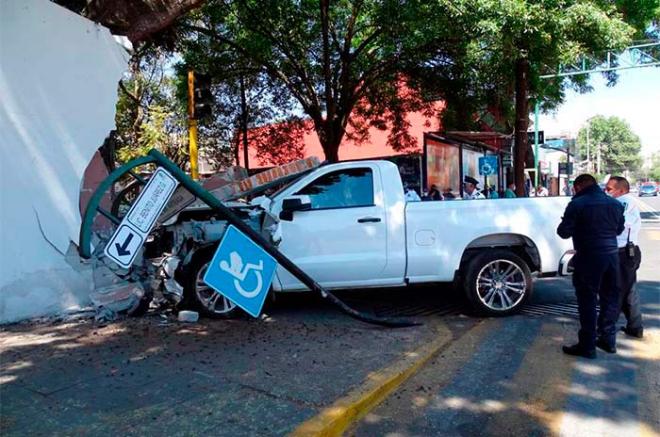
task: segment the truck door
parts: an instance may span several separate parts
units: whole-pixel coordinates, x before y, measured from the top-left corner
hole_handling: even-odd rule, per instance
[[[387,225],[382,196],[374,195],[383,191],[378,167],[374,166],[354,167],[330,171],[319,176],[291,194],[309,196],[312,205],[309,211],[296,211],[291,221],[281,221],[283,239],[279,249],[301,268],[322,285],[330,287],[345,287],[369,285],[379,280],[379,274],[384,270],[387,260]],[[279,266],[278,275],[284,290],[307,288],[285,270]]]

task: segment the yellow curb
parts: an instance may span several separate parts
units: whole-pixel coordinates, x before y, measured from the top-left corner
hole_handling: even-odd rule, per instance
[[[640,340],[631,340],[630,342],[633,348],[633,356],[638,363],[638,368],[636,374],[636,379],[638,391],[638,417],[640,424],[640,431],[639,435],[642,437],[658,437],[660,434],[651,424],[660,424],[660,413],[657,408],[648,407],[657,402],[658,397],[657,392],[653,389],[656,384],[654,380],[654,376],[657,368],[657,363],[660,359],[660,336],[657,329],[647,329],[644,333],[644,338]]]
[[[437,355],[440,351],[452,338],[451,331],[444,325],[439,327],[436,339],[414,351],[405,353],[403,359],[386,368],[369,374],[363,384],[335,402],[329,407],[321,411],[318,415],[303,423],[290,434],[291,437],[312,436],[339,436],[351,425],[362,418],[402,384],[416,373],[420,368]]]

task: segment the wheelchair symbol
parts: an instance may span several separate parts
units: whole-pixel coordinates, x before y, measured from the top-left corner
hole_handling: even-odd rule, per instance
[[[220,269],[230,274],[234,279],[234,286],[239,293],[246,298],[253,298],[259,295],[262,289],[263,283],[262,273],[263,269],[263,262],[261,259],[258,264],[247,263],[244,267],[243,265],[243,261],[240,255],[235,251],[230,253],[230,258],[229,263],[225,260],[220,261]],[[244,282],[248,274],[253,271],[257,279],[257,284],[252,290],[247,291],[242,287],[241,283]]]

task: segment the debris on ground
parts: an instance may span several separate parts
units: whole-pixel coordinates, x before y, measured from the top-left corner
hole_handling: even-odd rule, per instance
[[[181,322],[194,323],[198,321],[199,317],[199,313],[195,311],[183,310],[178,313],[178,320]]]

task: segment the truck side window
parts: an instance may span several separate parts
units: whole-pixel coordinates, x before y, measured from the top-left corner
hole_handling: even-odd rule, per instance
[[[351,207],[366,206],[374,206],[373,178],[371,169],[367,168],[353,168],[331,172],[320,177],[296,193],[299,195],[307,195],[311,198],[312,209],[321,209]]]

